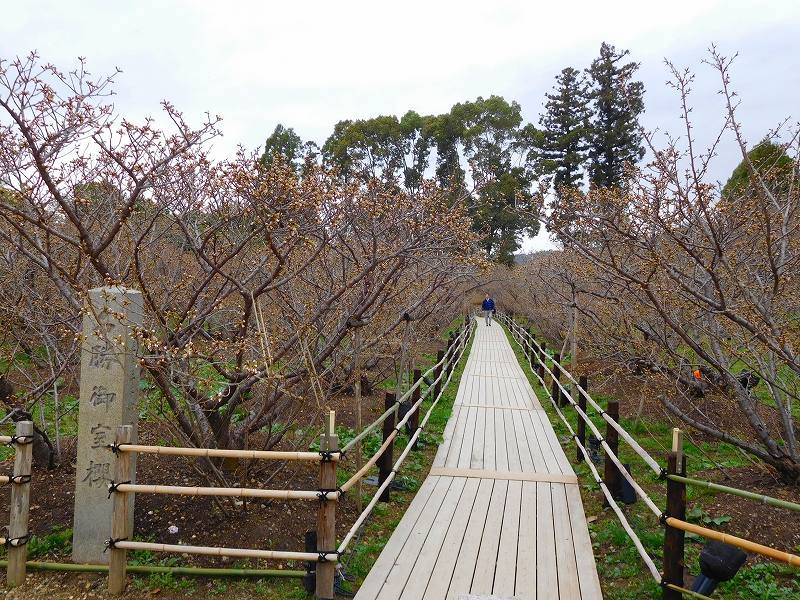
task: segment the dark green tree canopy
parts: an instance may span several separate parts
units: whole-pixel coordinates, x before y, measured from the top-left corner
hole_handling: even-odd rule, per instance
[[[546,95],[545,113],[539,118],[542,127],[541,144],[541,171],[551,177],[553,186],[557,195],[561,198],[567,190],[579,188],[583,178],[583,170],[587,157],[591,112],[589,108],[589,89],[584,75],[576,69],[567,66],[556,78],[556,85],[552,93]]]
[[[530,201],[534,172],[534,127],[523,125],[520,105],[496,95],[454,105],[448,113],[423,116],[411,110],[401,117],[381,116],[369,119],[340,121],[322,148],[325,163],[338,169],[343,177],[367,180],[373,177],[404,187],[410,193],[416,193],[425,177],[433,177],[455,199],[469,199],[475,230],[486,234],[484,245],[489,255],[502,262],[511,262],[521,235],[537,233],[539,221],[521,216],[515,205]]]
[[[299,168],[302,158],[303,143],[301,139],[292,128],[285,128],[282,124],[278,124],[273,132],[267,139],[261,161],[265,168],[271,166],[276,157],[280,157],[288,165],[296,170]]]
[[[784,148],[768,140],[763,140],[747,153],[750,164],[743,159],[733,172],[722,191],[722,197],[736,197],[749,191],[751,187],[751,164],[770,190],[777,193],[781,193],[787,190],[792,181],[799,174],[793,173],[794,167],[794,162],[787,154]]]
[[[640,64],[634,62],[622,63],[629,51],[617,52],[613,46],[604,42],[601,47],[599,57],[593,61],[587,72],[591,80],[591,95],[593,118],[589,135],[590,181],[592,185],[603,187],[615,187],[623,184],[625,165],[637,163],[645,154],[638,118],[644,109],[644,87],[642,82],[632,80]]]

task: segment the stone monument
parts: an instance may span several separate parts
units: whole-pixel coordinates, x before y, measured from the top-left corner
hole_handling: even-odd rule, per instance
[[[108,496],[108,484],[113,478],[114,456],[108,445],[114,442],[118,425],[132,425],[135,442],[136,438],[138,415],[139,369],[137,357],[137,343],[133,335],[133,328],[141,326],[143,319],[142,295],[138,291],[120,287],[103,287],[89,290],[89,300],[83,320],[78,433],[72,560],[77,563],[108,563],[108,553],[103,550],[106,540],[111,537],[112,501]],[[132,530],[134,504],[132,497],[129,505]],[[135,455],[131,469],[135,475]]]

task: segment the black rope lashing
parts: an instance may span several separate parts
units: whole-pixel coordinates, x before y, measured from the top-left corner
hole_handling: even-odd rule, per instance
[[[121,537],[119,538],[108,538],[105,543],[104,552],[110,549],[115,549],[118,542],[129,540],[127,537]]]
[[[9,476],[9,484],[16,484],[20,485],[30,483],[32,478],[31,473],[26,475],[15,475]]]
[[[340,496],[344,495],[344,493],[340,487],[335,488],[321,489],[317,490],[317,496],[320,501],[325,501],[329,500],[328,495],[330,494],[339,493]]]
[[[21,445],[29,444],[33,442],[34,436],[32,435],[20,435],[12,434],[9,441],[5,445],[11,446],[16,444]]]
[[[659,472],[658,478],[661,482],[667,480],[668,473],[666,469],[662,467],[660,469],[660,474]]]
[[[659,523],[663,526],[667,526],[667,520],[669,517],[668,513],[664,512],[662,512],[659,516]]]
[[[317,562],[322,563],[329,562],[328,555],[335,555],[338,560],[339,554],[337,550],[329,550],[331,551],[319,550],[318,553],[318,558]]]
[[[108,498],[110,499],[113,493],[117,492],[119,486],[132,483],[130,479],[126,481],[117,482],[111,481],[108,485]]]
[[[13,538],[6,538],[5,543],[4,542],[5,547],[18,547],[26,545],[29,541],[31,537],[31,533],[29,532],[21,536]]]
[[[319,453],[321,457],[321,461],[324,462],[332,462],[334,454],[339,451],[321,450],[320,449]]]
[[[112,443],[105,446],[110,450],[116,455],[120,453],[121,451],[121,444],[116,443]]]

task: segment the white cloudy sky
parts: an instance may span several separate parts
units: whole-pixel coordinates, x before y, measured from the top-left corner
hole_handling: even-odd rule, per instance
[[[712,42],[724,53],[741,52],[732,75],[743,102],[740,117],[752,142],[783,118],[800,119],[800,0],[674,0],[670,2],[637,0],[542,2],[405,0],[401,2],[324,1],[288,2],[140,0],[133,2],[6,2],[0,21],[0,57],[5,59],[37,49],[43,58],[67,71],[79,56],[86,56],[95,75],[121,67],[115,103],[123,114],[135,119],[158,114],[161,99],[168,99],[197,121],[206,110],[224,117],[224,138],[216,142],[216,153],[229,153],[240,143],[250,148],[260,145],[278,122],[294,128],[303,138],[323,142],[337,120],[388,114],[441,112],[460,101],[497,93],[521,103],[526,119],[535,122],[555,74],[565,66],[587,67],[604,40],[631,51],[647,89],[645,125],[680,134],[676,96],[665,85],[664,57],[697,70],[699,78],[695,87],[697,138],[708,139],[720,122],[722,106],[714,73],[700,63]],[[730,143],[723,148],[713,174],[724,179],[739,160]],[[548,246],[546,236],[525,242],[528,249]]]

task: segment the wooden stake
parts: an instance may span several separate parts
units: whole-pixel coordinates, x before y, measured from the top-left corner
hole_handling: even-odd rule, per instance
[[[396,410],[383,422],[382,427],[383,441],[388,444],[386,449],[378,461],[379,471],[379,486],[383,484],[391,472],[393,461],[393,441],[392,436],[396,424],[397,416]],[[388,390],[385,394],[385,409],[387,410],[395,404],[395,393]],[[380,496],[380,501],[387,502],[390,500],[390,486],[388,486]]]
[[[539,357],[538,376],[544,381],[545,374],[545,370],[544,363],[546,360],[546,343],[544,340],[541,345],[541,351]]]
[[[129,493],[120,491],[112,494],[113,507],[112,512],[112,530],[111,535],[113,540],[128,540],[132,533],[128,528],[128,515]],[[109,593],[113,595],[120,595],[124,592],[126,580],[126,550],[112,546],[109,550]],[[114,477],[115,484],[132,480],[131,465],[131,454],[120,452],[116,454]],[[115,444],[130,444],[132,437],[132,426],[124,425],[117,428]]]
[[[577,435],[580,443],[585,449],[586,445],[586,424],[583,418],[578,414],[577,423]],[[578,406],[585,415],[586,413],[587,400],[583,392],[578,391],[577,395]],[[579,377],[579,384],[581,388],[588,391],[588,378],[585,374]],[[584,457],[579,447],[576,447],[576,458],[578,462],[582,462]]]
[[[552,363],[553,366],[552,371],[552,386],[551,393],[553,400],[559,407],[563,406],[558,382],[560,381],[560,354],[556,352],[553,356]]]
[[[672,433],[673,433],[672,444],[672,452],[675,452],[677,456],[677,460],[678,464],[683,464],[683,433],[681,429],[677,428],[673,428]]]
[[[15,587],[23,584],[26,575],[27,544],[30,495],[30,481],[22,483],[12,483],[10,509],[9,539],[18,541],[23,543],[12,543],[8,550],[7,583],[9,587]],[[21,439],[22,443],[16,442],[15,447],[14,477],[28,478],[31,474],[33,439],[34,430],[32,421],[18,421],[16,425],[16,436]]]
[[[415,409],[409,418],[408,423],[413,433],[419,426],[419,415],[421,406]],[[413,391],[411,398],[411,403],[413,407],[419,400],[421,396],[421,384]],[[422,379],[422,371],[419,369],[414,369],[413,374],[413,381],[415,383]],[[412,446],[412,450],[418,450],[418,438]]]
[[[336,501],[321,498],[319,505],[317,524],[317,552],[330,552],[336,550]],[[316,569],[316,600],[334,600],[334,585],[336,562],[332,561],[319,562]],[[322,460],[320,464],[320,475],[319,480],[320,490],[335,490],[337,486],[336,469],[337,462]],[[330,410],[327,432],[320,437],[320,450],[325,451],[334,451],[339,449],[339,442],[338,437],[335,433],[335,412]]]
[[[621,494],[621,476],[616,465],[607,454],[604,461],[604,481],[613,498],[618,499]],[[606,422],[606,429],[605,440],[608,446],[614,455],[618,455],[618,435],[617,431],[610,423]],[[609,401],[606,412],[609,417],[615,421],[619,420],[619,405],[617,401]],[[604,506],[608,506],[607,499],[604,502]]]
[[[664,571],[664,581],[682,587],[684,583],[684,553],[685,531],[666,525],[664,539],[663,565]],[[686,506],[686,484],[667,479],[667,502],[666,513],[668,517],[685,520]],[[668,474],[676,474],[685,476],[685,455],[679,464],[677,452],[671,452],[668,457]],[[664,587],[662,597],[666,600],[681,600],[682,593]]]

